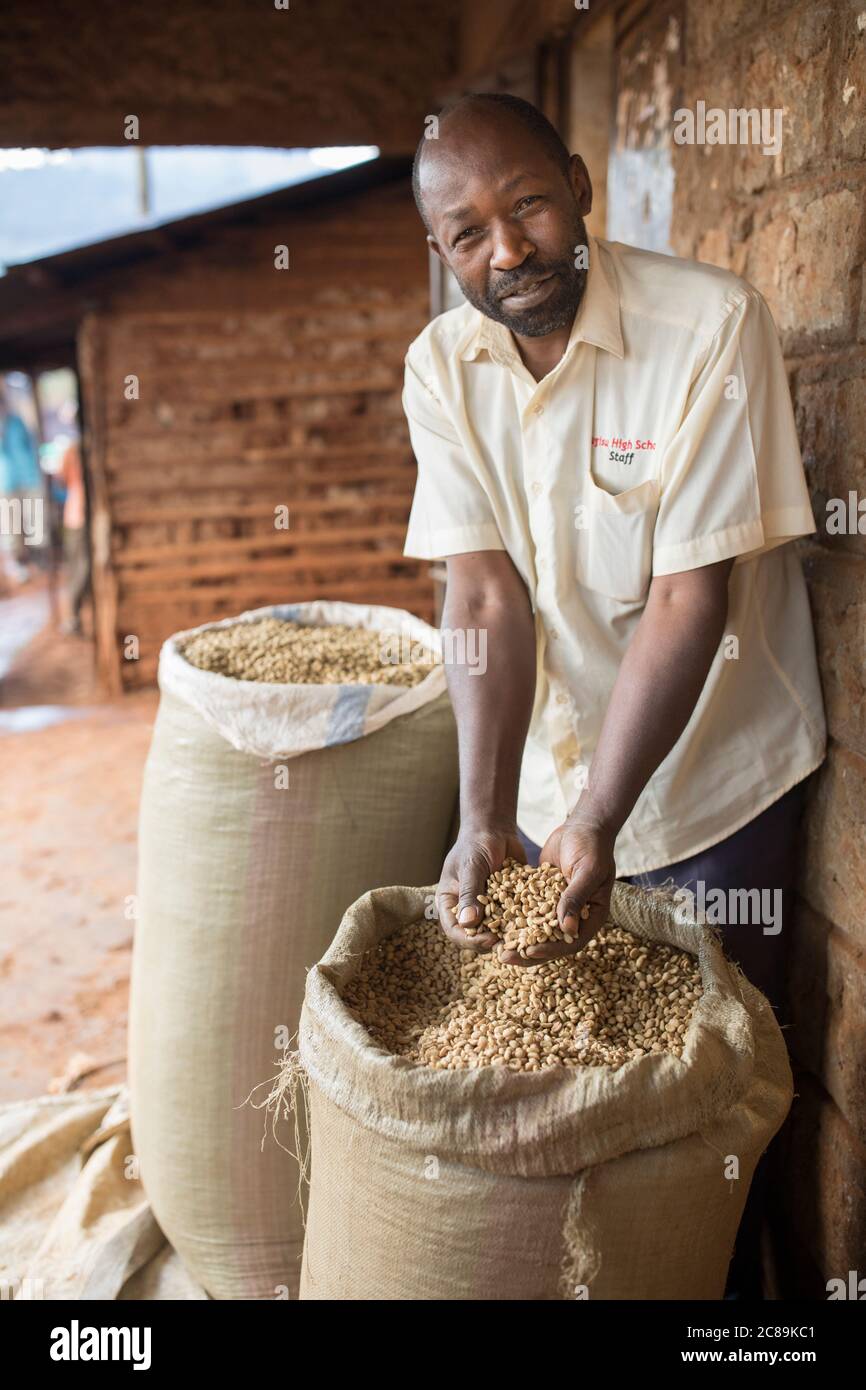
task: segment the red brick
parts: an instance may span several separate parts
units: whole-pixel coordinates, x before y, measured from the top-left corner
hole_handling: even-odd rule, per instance
[[[742,186],[744,147],[726,145],[682,145],[672,144],[675,179],[672,235],[677,242],[684,232],[705,230],[728,220],[732,213],[731,196],[737,188]],[[695,112],[699,101],[705,102],[707,110],[717,108],[726,112],[745,104],[742,100],[744,84],[736,58],[722,67],[712,64],[697,68],[686,65],[681,71],[682,95],[673,103],[673,111],[681,108]],[[651,85],[642,103],[652,108],[655,104]],[[773,162],[758,154],[767,166]]]
[[[826,8],[794,19],[783,30],[767,33],[757,47],[746,74],[742,93],[736,105],[773,111],[782,109],[782,149],[777,157],[765,156],[759,146],[746,148],[741,186],[751,192],[763,188],[772,180],[821,166],[826,157],[824,132],[827,106],[826,93],[829,85],[830,31]],[[799,60],[796,35],[803,29],[804,21],[821,21],[813,31],[815,52]],[[801,54],[814,45],[805,42],[800,47]]]
[[[863,159],[866,155],[866,15],[862,0],[846,0],[836,7],[835,22],[837,46],[828,93],[830,117],[830,149],[842,160]]]
[[[828,726],[831,735],[841,744],[866,756],[866,667],[863,660],[866,647],[866,559],[834,553],[824,548],[812,547],[804,558],[804,568],[809,586]]]
[[[823,498],[836,495],[834,484],[838,462],[836,453],[838,381],[820,379],[816,381],[797,381],[793,393],[798,432],[804,464],[811,489]],[[816,521],[820,522],[820,518],[816,513]]]
[[[689,0],[686,25],[687,44],[687,60],[691,63],[708,61],[717,64],[721,53],[730,51],[741,39],[744,31],[752,31],[763,21],[771,7],[763,0],[726,0],[725,4],[709,4],[704,0]]]
[[[866,945],[866,810],[866,757],[831,743],[826,762],[812,781],[804,823],[804,859],[801,872],[800,890],[809,903],[827,919],[843,929],[859,949]]]
[[[713,227],[703,234],[697,244],[695,258],[703,262],[725,269],[734,270],[733,255],[733,248],[729,229],[722,227]]]
[[[691,7],[689,18],[689,47],[686,77],[690,98],[702,97],[710,107],[783,111],[783,144],[779,157],[764,156],[760,145],[738,146],[725,157],[725,147],[713,147],[712,176],[736,195],[757,192],[784,177],[811,168],[823,168],[826,158],[826,125],[832,49],[832,11],[830,5],[802,5],[790,13],[790,7],[730,4],[716,6],[703,2]],[[718,60],[720,51],[726,52],[723,66]]]
[[[863,216],[863,199],[861,193],[845,188],[815,196],[804,204],[802,194],[785,209],[780,208],[751,238],[746,263],[746,277],[765,295],[781,333],[823,341],[845,341],[853,331],[856,310],[851,285],[851,273],[858,263],[860,230]]]
[[[866,517],[857,513],[855,528],[845,535],[828,532],[828,500],[842,500],[848,513],[850,491],[856,492],[855,506],[866,497],[866,376],[863,363],[849,360],[828,368],[823,365],[798,374],[793,392],[800,440],[820,540],[833,548],[866,555]]]

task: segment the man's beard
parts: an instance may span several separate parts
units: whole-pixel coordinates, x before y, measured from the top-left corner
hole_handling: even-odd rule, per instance
[[[476,294],[455,275],[466,299],[483,314],[521,336],[540,337],[571,325],[584,295],[588,271],[574,264],[579,251],[588,245],[586,228],[582,218],[577,214],[572,235],[573,250],[569,257],[541,262],[535,255],[514,270],[498,274],[483,295]],[[525,310],[505,308],[501,301],[503,296],[518,289],[522,285],[552,274],[557,277],[551,295],[541,303]],[[587,254],[580,257],[585,263]]]

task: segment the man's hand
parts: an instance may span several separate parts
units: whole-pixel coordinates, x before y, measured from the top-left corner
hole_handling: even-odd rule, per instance
[[[487,655],[483,667],[455,661],[446,664],[446,677],[459,735],[460,801],[461,830],[445,862],[435,900],[441,926],[448,938],[463,949],[490,950],[495,939],[490,931],[468,938],[460,926],[481,926],[485,909],[476,901],[492,871],[501,868],[506,857],[526,860],[516,827],[517,790],[524,746],[532,709],[536,674],[536,647],[534,617],[525,584],[505,550],[492,550],[446,556],[448,579],[442,619],[442,630],[477,635]]]
[[[462,826],[458,838],[445,860],[436,895],[436,903],[440,924],[447,937],[458,946],[478,951],[489,951],[498,939],[491,931],[468,937],[461,927],[480,925],[484,919],[484,907],[477,902],[478,893],[483,893],[490,874],[503,866],[504,860],[509,857],[525,863],[525,854],[515,826],[477,829]]]
[[[560,899],[557,914],[561,928],[575,939],[573,943],[554,941],[529,947],[525,959],[515,952],[503,952],[502,958],[505,963],[525,966],[580,952],[603,926],[608,917],[610,898],[615,877],[614,848],[615,834],[591,819],[578,819],[575,813],[548,837],[539,857],[539,863],[549,862],[559,867],[569,884]],[[590,910],[587,919],[581,918],[581,909],[588,904]]]

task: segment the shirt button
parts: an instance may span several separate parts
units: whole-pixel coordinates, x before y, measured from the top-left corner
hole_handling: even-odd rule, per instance
[[[564,692],[559,692],[556,697],[556,703],[560,705],[564,705],[569,703],[569,696]]]
[[[534,409],[533,413],[537,416],[543,415],[544,411],[544,407],[541,405],[537,405]]]
[[[543,489],[541,483],[537,481],[532,483],[531,488],[532,493],[536,496],[540,495]]]
[[[552,640],[559,640],[559,632],[555,629],[551,629],[549,634]]]

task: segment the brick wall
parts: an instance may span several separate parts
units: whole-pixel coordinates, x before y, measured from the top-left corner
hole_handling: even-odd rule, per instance
[[[866,1274],[866,1067],[862,1023],[866,1013],[866,704],[864,700],[866,633],[866,534],[831,535],[826,528],[828,498],[866,498],[866,309],[864,270],[866,243],[866,11],[862,3],[784,3],[780,0],[692,0],[682,7],[679,63],[671,78],[676,106],[784,108],[784,144],[776,158],[752,146],[670,146],[675,175],[670,234],[673,252],[729,267],[749,279],[769,300],[783,343],[819,534],[801,547],[812,600],[830,734],[828,761],[812,781],[802,846],[798,910],[788,933],[790,1042],[798,1099],[777,1151],[773,1200],[781,1292],[826,1298],[825,1281],[854,1269]],[[644,25],[648,38],[660,32],[650,13]],[[662,55],[648,52],[647,72]]]
[[[325,597],[404,607],[430,620],[434,613],[429,565],[401,556],[416,472],[401,404],[404,350],[427,320],[427,248],[407,179],[248,225],[221,230],[204,247],[168,252],[113,278],[83,323],[79,342],[92,493],[97,644],[101,670],[114,690],[153,682],[160,645],[171,632],[257,606]],[[288,246],[289,269],[275,269],[274,248]],[[288,507],[289,529],[274,526],[277,507]],[[137,377],[137,396],[128,397],[126,382]]]

